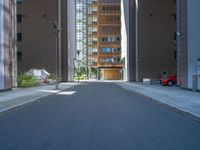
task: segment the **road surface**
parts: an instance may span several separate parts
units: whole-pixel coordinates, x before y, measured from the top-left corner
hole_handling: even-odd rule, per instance
[[[58,94],[49,96],[31,104],[7,113],[0,116],[0,150],[200,150],[200,123],[182,113],[177,112],[162,105],[155,103],[150,99],[146,97],[130,91],[125,90],[114,83],[85,83],[85,84],[71,88]]]

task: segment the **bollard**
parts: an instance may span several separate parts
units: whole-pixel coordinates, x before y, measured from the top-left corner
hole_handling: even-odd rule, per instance
[[[193,75],[192,78],[193,83],[192,86],[192,91],[196,92],[197,90],[197,75]]]

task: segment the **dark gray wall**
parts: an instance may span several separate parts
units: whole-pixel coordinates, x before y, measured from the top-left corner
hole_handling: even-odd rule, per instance
[[[136,81],[136,1],[134,0],[130,0],[129,3],[129,20],[130,18],[129,23],[129,44],[128,61],[128,65],[129,81]]]
[[[18,5],[18,14],[22,14],[22,23],[18,23],[18,32],[22,34],[22,42],[18,42],[18,51],[22,53],[22,60],[18,62],[18,72],[25,72],[32,68],[45,69],[49,72],[55,74],[56,69],[56,39],[52,23],[57,20],[57,1],[53,0],[24,0],[21,5]],[[61,51],[59,57],[61,72],[60,71],[62,81],[67,81],[68,76],[67,69],[68,62],[67,48],[68,48],[67,43],[67,1],[62,1],[62,21],[61,42],[59,43],[61,47]]]
[[[176,75],[176,64],[175,53],[176,49],[174,35],[176,31],[176,20],[174,19],[174,15],[176,11],[176,5],[173,0],[147,0],[149,1],[144,0],[140,0],[139,3],[139,80],[142,80],[144,78],[148,78],[159,79],[164,71],[169,75]]]
[[[22,42],[18,42],[18,51],[23,53],[22,54],[22,60],[18,62],[18,70],[19,72],[23,72],[27,71],[32,68],[45,69],[51,73],[55,73],[55,58],[56,54],[55,49],[56,48],[55,43],[55,37],[52,25],[53,21],[56,21],[56,16],[57,14],[56,9],[57,9],[56,5],[56,1],[52,0],[41,0],[43,1],[37,0],[24,0],[26,1],[22,1],[22,4],[17,6],[18,15],[19,14],[23,15],[22,16],[22,23],[18,23],[18,33],[22,33]]]

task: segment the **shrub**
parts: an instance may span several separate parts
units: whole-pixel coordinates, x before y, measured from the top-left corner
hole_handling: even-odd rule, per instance
[[[79,75],[79,80],[84,80],[85,79],[84,75]],[[76,73],[74,79],[77,80],[78,80],[78,75]]]
[[[17,79],[18,83],[18,87],[25,88],[29,87],[33,87],[37,85],[37,83],[35,77],[31,75],[27,75],[25,72],[24,74],[22,74],[18,76],[18,81]]]
[[[55,80],[56,80],[56,75],[52,74],[51,73],[48,77],[48,79]]]

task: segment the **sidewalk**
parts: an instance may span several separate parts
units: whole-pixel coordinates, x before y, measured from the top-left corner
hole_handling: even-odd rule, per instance
[[[141,83],[127,82],[123,82],[121,83],[115,83],[117,84],[124,88],[128,90],[134,91],[151,98],[159,102],[166,104],[175,108],[191,115],[200,119],[200,93],[198,92],[194,92],[186,90],[181,89],[178,87],[172,87],[156,85],[149,85]]]
[[[0,113],[11,109],[17,107],[31,102],[36,101],[36,100],[49,95],[60,92],[61,91],[70,88],[79,84],[80,83],[73,82],[71,83],[67,82],[65,83],[60,83],[59,85],[59,89],[57,90],[55,90],[55,85],[49,85],[36,87],[30,88],[21,89],[21,88],[14,89],[11,91],[0,92]]]

